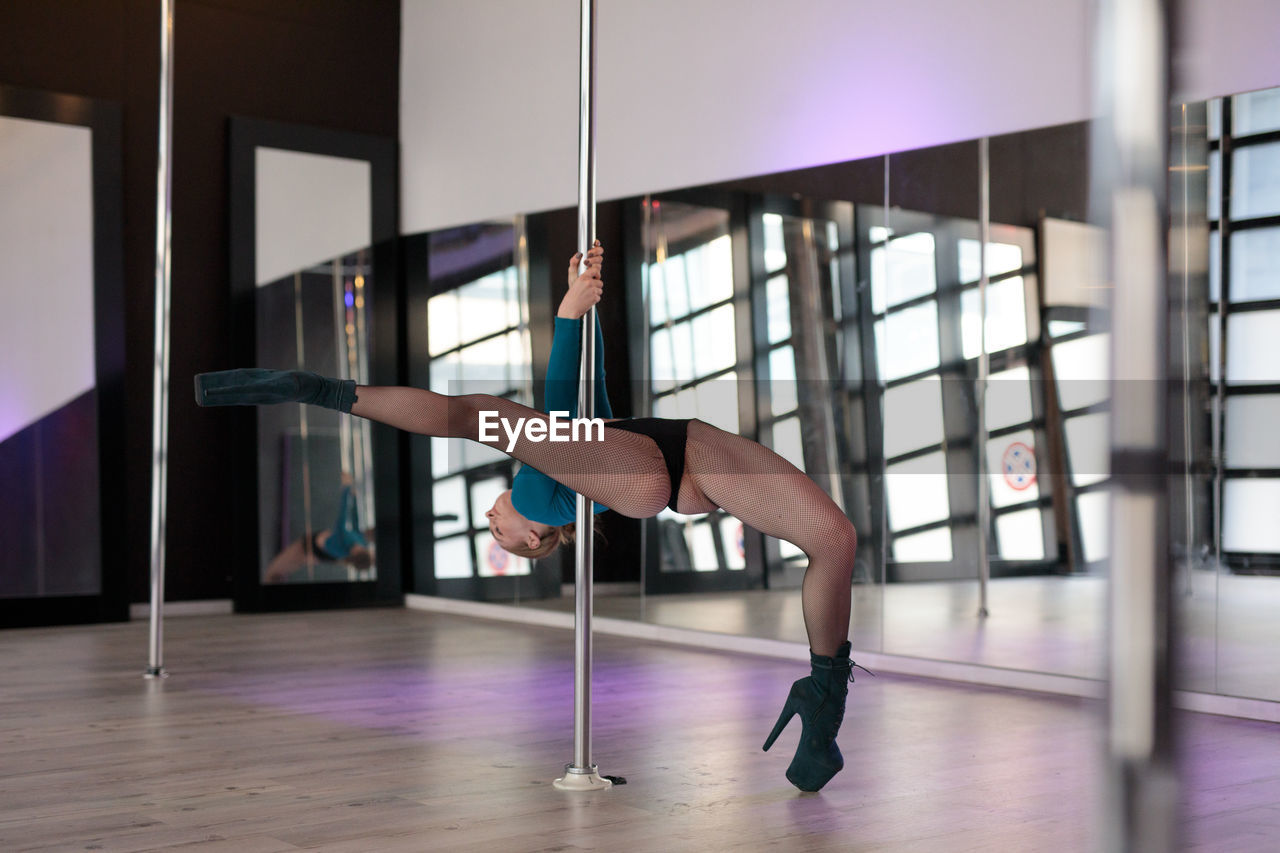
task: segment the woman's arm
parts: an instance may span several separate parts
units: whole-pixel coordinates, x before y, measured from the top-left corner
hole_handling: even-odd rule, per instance
[[[571,259],[568,273],[569,287],[557,313],[552,348],[548,363],[544,396],[544,411],[568,411],[571,417],[577,417],[582,317],[601,299],[603,285],[601,278],[603,250],[598,241],[588,254],[586,269],[578,276],[579,253]],[[613,418],[605,384],[602,331],[597,317],[595,328],[596,342],[594,412],[595,417]]]

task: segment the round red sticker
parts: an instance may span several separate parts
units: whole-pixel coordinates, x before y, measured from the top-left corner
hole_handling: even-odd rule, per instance
[[[508,565],[510,554],[495,541],[489,545],[487,557],[488,563],[494,574],[500,576],[505,574]]]
[[[1036,462],[1034,452],[1029,446],[1021,442],[1012,442],[1003,453],[1001,469],[1006,483],[1012,488],[1020,491],[1028,488],[1036,481]]]

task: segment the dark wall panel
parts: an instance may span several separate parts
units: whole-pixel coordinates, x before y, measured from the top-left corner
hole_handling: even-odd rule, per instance
[[[0,552],[6,556],[0,566],[0,598],[33,596],[39,593],[37,527],[34,522],[37,502],[37,423],[28,427],[0,442],[0,482],[5,486],[0,491]]]
[[[95,595],[101,591],[98,457],[95,391],[88,391],[0,443],[0,516],[0,598],[73,595]],[[1,616],[0,627],[6,627]]]
[[[223,538],[208,532],[231,529],[231,487],[223,462],[232,451],[225,421],[195,407],[188,389],[194,372],[231,366],[228,246],[227,118],[240,115],[397,137],[400,0],[176,0],[172,300],[168,597],[175,600],[230,597],[231,571]],[[43,0],[0,4],[0,83],[109,99],[123,104],[125,297],[127,433],[124,447],[102,450],[125,455],[127,472],[118,492],[127,506],[128,552],[109,557],[127,564],[131,601],[148,599],[155,215],[160,21],[158,0]]]
[[[95,392],[84,394],[40,423],[43,488],[41,516],[45,532],[45,584],[43,593],[47,595],[92,594],[101,591],[101,568],[108,564],[101,550],[97,425]]]

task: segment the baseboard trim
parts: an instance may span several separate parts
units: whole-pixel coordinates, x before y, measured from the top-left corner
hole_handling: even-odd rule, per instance
[[[1280,723],[1280,702],[1241,697],[1185,691],[1174,691],[1174,706],[1180,709],[1194,712],[1256,720],[1265,722]]]
[[[197,600],[191,601],[167,602],[163,604],[162,613],[164,617],[177,616],[227,615],[234,612],[232,600]],[[149,602],[130,603],[130,620],[144,620],[150,618],[151,607]]]

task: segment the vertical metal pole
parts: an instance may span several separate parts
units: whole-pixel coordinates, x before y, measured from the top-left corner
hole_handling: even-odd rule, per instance
[[[151,521],[151,591],[149,660],[145,675],[149,678],[162,678],[167,675],[163,668],[163,620],[167,487],[169,350],[171,208],[172,166],[173,0],[161,0],[161,64],[157,193],[155,289],[155,357],[153,383],[153,467]]]
[[[977,537],[980,603],[978,613],[979,617],[988,617],[989,557],[989,533],[991,524],[990,487],[987,457],[988,432],[986,413],[986,399],[989,375],[989,355],[986,341],[987,303],[989,279],[986,260],[990,233],[990,202],[989,137],[979,139],[980,192],[979,277],[978,291],[979,295],[980,345],[976,394],[977,413],[978,533]]]
[[[348,317],[354,314],[348,310],[344,258],[340,256],[331,259],[330,270],[334,331],[334,349],[336,377],[340,379],[353,379],[353,357],[355,352],[354,327],[348,332]],[[339,423],[340,470],[345,473],[355,474],[353,431],[350,418],[340,418]]]
[[[1095,196],[1104,206],[1097,212],[1111,225],[1112,374],[1120,391],[1112,396],[1111,438],[1112,502],[1110,535],[1109,678],[1109,793],[1106,799],[1104,847],[1118,851],[1162,851],[1176,849],[1177,782],[1174,770],[1171,701],[1171,625],[1167,479],[1171,474],[1167,428],[1167,300],[1169,0],[1100,0],[1096,76],[1100,118],[1095,123]]]
[[[579,494],[576,503],[575,578],[575,680],[574,761],[565,768],[565,776],[555,781],[557,789],[590,790],[610,787],[612,783],[600,777],[591,761],[591,741],[592,593],[593,559],[592,534],[593,502]],[[581,20],[578,236],[579,246],[584,255],[594,243],[596,229],[595,150],[594,104],[595,100],[595,0],[580,0]],[[583,318],[581,341],[580,387],[578,417],[594,417],[594,383],[596,310],[593,306]]]
[[[305,542],[313,543],[314,528],[311,503],[312,491],[310,457],[308,405],[300,403],[298,407],[300,432],[300,442],[302,461],[302,477],[303,523]],[[297,369],[302,370],[306,362],[304,327],[302,304],[302,274],[300,270],[294,272],[293,302],[295,325],[295,362]],[[316,557],[311,547],[305,549],[308,581],[315,581]]]
[[[882,452],[879,462],[880,487],[879,494],[881,505],[879,537],[880,543],[878,561],[880,592],[880,648],[884,650],[886,635],[885,616],[887,577],[887,567],[890,545],[888,515],[887,458]],[[890,215],[891,191],[891,156],[887,153],[884,157],[883,180],[883,226],[885,234],[883,247],[885,286],[888,287],[891,258],[890,250],[892,235]],[[879,398],[881,417],[880,429],[883,434],[887,413],[885,408],[886,388],[882,379],[877,378],[876,393]],[[883,366],[877,365],[877,377]]]
[[[1194,502],[1192,417],[1190,319],[1190,252],[1189,177],[1190,173],[1187,104],[1181,104],[1181,157],[1182,219],[1180,240],[1182,244],[1182,294],[1181,307],[1182,329],[1182,373],[1184,483],[1185,533],[1184,595],[1189,596],[1193,593],[1193,567],[1195,551],[1195,519]]]

